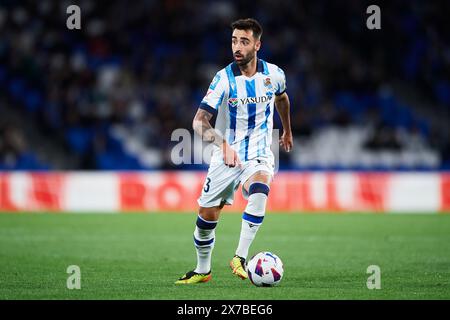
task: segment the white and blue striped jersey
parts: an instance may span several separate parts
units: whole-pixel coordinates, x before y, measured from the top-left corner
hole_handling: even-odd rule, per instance
[[[255,159],[265,160],[273,165],[274,157],[270,148],[272,141],[273,119],[275,96],[283,94],[286,90],[286,81],[284,71],[277,66],[258,58],[257,65],[257,72],[251,77],[247,77],[242,74],[237,64],[233,62],[216,74],[210,85],[208,90],[199,107],[217,116],[216,120],[215,129],[221,132],[231,146],[237,153],[242,163]],[[223,163],[223,157],[219,147],[215,146],[211,160],[211,164]]]

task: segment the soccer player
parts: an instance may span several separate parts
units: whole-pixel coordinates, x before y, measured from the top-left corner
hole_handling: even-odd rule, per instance
[[[180,284],[191,284],[205,282],[211,280],[211,259],[215,238],[215,230],[222,207],[233,204],[234,194],[240,183],[244,198],[248,200],[242,220],[239,244],[230,263],[232,273],[243,279],[248,278],[245,265],[250,245],[263,221],[272,178],[274,174],[274,156],[270,148],[272,137],[274,104],[282,121],[283,133],[278,143],[288,152],[292,149],[293,145],[289,114],[290,104],[286,89],[286,81],[284,73],[280,68],[258,58],[257,53],[261,46],[262,27],[255,19],[238,19],[231,24],[232,32],[232,49],[234,61],[215,75],[204,98],[201,102],[193,121],[193,128],[204,140],[214,144],[214,149],[209,169],[198,204],[200,206],[194,233],[194,243],[197,253],[197,265],[195,269],[186,273],[175,283]],[[209,121],[216,115],[215,130]]]

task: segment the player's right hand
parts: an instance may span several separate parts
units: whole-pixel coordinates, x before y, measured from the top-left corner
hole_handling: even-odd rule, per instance
[[[237,166],[241,167],[242,165],[238,156],[238,155],[234,149],[225,141],[224,141],[222,145],[223,157],[224,162],[226,166],[233,167]]]

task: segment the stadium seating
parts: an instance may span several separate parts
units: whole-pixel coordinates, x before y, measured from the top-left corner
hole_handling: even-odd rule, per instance
[[[225,2],[218,6],[204,5],[205,13],[188,4],[178,3],[163,9],[154,3],[138,2],[131,4],[119,1],[105,8],[96,3],[84,9],[84,15],[98,17],[93,21],[86,20],[83,31],[73,32],[59,26],[65,24],[65,16],[54,15],[62,4],[52,4],[49,9],[31,1],[5,3],[0,9],[4,13],[3,34],[21,29],[18,38],[0,37],[0,84],[3,88],[0,97],[5,103],[2,112],[17,111],[33,119],[43,132],[64,137],[60,150],[69,150],[78,160],[77,169],[130,170],[173,168],[168,155],[171,149],[170,134],[176,128],[191,128],[192,117],[214,73],[230,61],[228,25],[232,15],[255,15],[266,27],[261,57],[277,64],[285,70],[292,107],[293,128],[297,147],[291,155],[282,155],[281,169],[355,169],[436,170],[450,167],[448,136],[445,121],[450,105],[450,74],[438,70],[448,70],[448,62],[441,53],[450,50],[450,44],[440,27],[445,21],[444,13],[424,9],[411,13],[420,1],[411,1],[408,8],[388,3],[384,37],[371,36],[361,37],[358,30],[336,20],[324,1],[301,5],[291,0],[276,8],[278,15],[266,16],[262,12],[272,12],[276,5],[268,1],[260,4],[264,10],[254,13],[252,6],[233,1]],[[434,110],[429,112],[442,119],[440,126],[417,111],[417,106],[406,101],[407,96],[392,89],[396,80],[405,83],[410,92],[420,93]],[[353,23],[359,18],[354,7],[339,8],[340,15]],[[111,21],[111,13],[125,8],[132,20]],[[34,161],[17,159],[17,163],[10,168],[34,169]],[[427,27],[435,33],[434,43],[423,30],[426,19],[436,21]],[[148,21],[146,12],[159,12],[152,21]],[[32,155],[35,151],[31,145],[26,154]],[[396,39],[404,39],[404,45],[399,46]],[[280,128],[280,121],[276,116],[276,126]],[[46,167],[57,169],[51,162]],[[389,14],[400,18],[391,20]],[[292,12],[303,12],[298,17]]]

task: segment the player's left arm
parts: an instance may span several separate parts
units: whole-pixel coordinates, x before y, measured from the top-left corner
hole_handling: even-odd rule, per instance
[[[293,147],[293,140],[291,127],[290,116],[290,103],[289,98],[286,92],[275,96],[275,106],[277,110],[281,120],[283,128],[283,133],[280,139],[279,144],[283,147],[285,151],[290,152]]]

